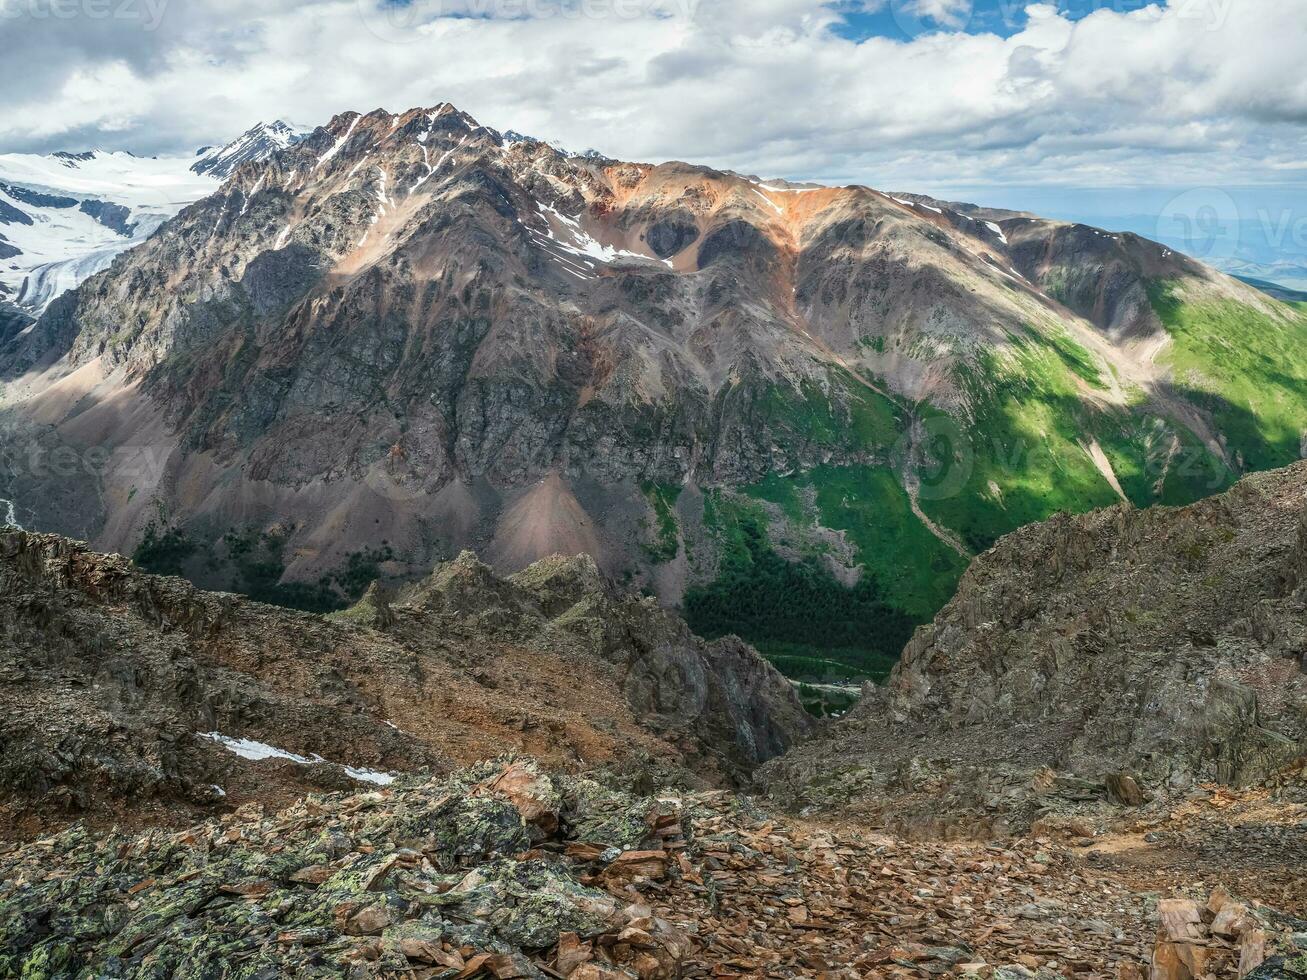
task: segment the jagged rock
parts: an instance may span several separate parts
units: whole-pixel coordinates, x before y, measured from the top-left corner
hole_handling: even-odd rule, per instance
[[[1204,907],[1195,901],[1183,899],[1163,899],[1158,906],[1159,927],[1152,962],[1151,980],[1191,980],[1211,976],[1261,977],[1265,980],[1290,980],[1307,974],[1307,923],[1263,906],[1254,907],[1233,898],[1222,888],[1216,888]]]
[[[527,824],[546,834],[550,834],[557,830],[562,801],[550,782],[537,771],[525,765],[513,765],[477,788],[504,797],[515,807]]]
[[[676,976],[689,949],[685,939],[663,921],[629,914],[614,896],[583,884],[568,862],[500,855],[475,820],[460,820],[420,842],[410,837],[410,829],[433,819],[450,803],[460,812],[486,802],[468,791],[530,775],[534,785],[558,795],[548,776],[519,760],[505,767],[486,766],[441,783],[413,782],[397,793],[313,798],[270,818],[257,808],[171,836],[93,840],[78,828],[0,858],[0,974],[32,976],[79,970],[102,976],[161,974],[179,977],[201,976],[214,960],[229,965],[249,952],[269,975],[371,975],[428,965],[471,976],[477,964],[496,977],[543,977],[531,956],[558,944],[562,936],[607,939],[600,962],[620,964],[622,943],[655,954],[662,976]],[[343,851],[321,851],[322,838],[334,835],[350,842]],[[529,816],[508,805],[523,842]],[[47,938],[46,921],[67,923],[58,939]],[[633,801],[590,794],[587,799],[629,807]],[[51,861],[75,877],[45,873]],[[439,869],[461,865],[453,876]]]
[[[590,559],[552,559],[514,579],[501,579],[469,554],[447,564],[399,601],[374,588],[356,608],[330,618],[291,612],[143,574],[123,558],[99,555],[61,537],[0,530],[0,818],[58,820],[73,812],[108,815],[132,801],[158,800],[183,815],[244,799],[280,799],[299,789],[343,788],[424,767],[446,770],[454,763],[525,746],[558,763],[608,762],[709,778],[739,778],[804,736],[813,725],[788,683],[753,651],[737,643],[704,644],[675,616],[606,582]],[[502,795],[521,803],[536,796],[529,778],[487,788],[489,807]],[[532,826],[547,834],[563,801],[540,798]]]
[[[953,600],[930,625],[918,630],[885,688],[870,687],[856,710],[818,739],[769,765],[763,772],[777,798],[796,804],[844,807],[920,833],[948,830],[942,811],[956,833],[1008,833],[1031,825],[1055,828],[1068,810],[1101,810],[1105,799],[1134,808],[1175,797],[1208,780],[1243,787],[1263,781],[1307,754],[1307,674],[1298,668],[1307,642],[1307,593],[1298,579],[1307,501],[1307,462],[1246,478],[1229,493],[1187,507],[1138,510],[1122,506],[1079,517],[1063,515],[1007,536],[972,565]]]

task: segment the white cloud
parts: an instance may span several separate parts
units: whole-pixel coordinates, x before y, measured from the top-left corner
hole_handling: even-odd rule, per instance
[[[964,27],[971,16],[973,5],[971,0],[903,0],[903,9],[914,17],[929,19],[942,27],[958,29]]]
[[[404,108],[450,100],[492,126],[517,129],[634,160],[688,159],[765,174],[866,182],[878,186],[919,186],[940,181],[1094,184],[1284,180],[1285,164],[1307,153],[1307,77],[1301,72],[1301,38],[1307,29],[1307,5],[1298,0],[1181,0],[1122,13],[1106,8],[1073,23],[1048,5],[1029,6],[1022,30],[1012,37],[935,32],[905,43],[876,37],[858,45],[833,33],[836,14],[817,0],[526,0],[416,0],[409,8],[380,8],[377,0],[293,0],[270,6],[248,0],[171,0],[156,32],[130,23],[0,17],[4,113],[0,113],[0,150],[104,145],[150,151],[187,149],[241,132],[255,120],[281,116],[299,124],[317,125],[343,109]],[[971,0],[895,0],[902,9],[947,24],[967,17]]]

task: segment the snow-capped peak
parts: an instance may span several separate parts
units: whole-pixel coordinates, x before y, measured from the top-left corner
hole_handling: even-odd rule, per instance
[[[280,150],[300,141],[303,137],[280,119],[270,124],[258,123],[237,139],[223,147],[201,150],[191,170],[198,174],[204,174],[224,180],[241,164],[253,160],[263,160]]]
[[[502,141],[507,145],[519,143],[543,143],[564,157],[600,161],[612,159],[605,154],[592,148],[577,152],[569,149],[557,140],[542,140],[511,129],[501,133]]]

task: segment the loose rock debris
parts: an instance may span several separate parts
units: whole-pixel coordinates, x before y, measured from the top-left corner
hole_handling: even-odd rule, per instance
[[[744,798],[724,791],[640,798],[582,777],[547,775],[529,760],[504,759],[426,783],[409,779],[364,795],[313,795],[274,815],[255,804],[185,831],[95,838],[79,827],[0,854],[0,977],[308,977],[525,978],[826,977],[1144,977],[1178,980],[1208,976],[1294,976],[1307,925],[1220,893],[1203,903],[1134,894],[1048,841],[928,844],[769,817]]]

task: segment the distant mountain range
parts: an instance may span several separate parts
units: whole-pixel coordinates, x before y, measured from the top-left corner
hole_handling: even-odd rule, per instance
[[[1307,315],[1294,307],[1141,236],[907,194],[768,181],[684,163],[648,164],[566,154],[538,140],[506,137],[446,103],[401,114],[344,112],[298,142],[276,133],[259,152],[219,154],[228,179],[0,345],[0,492],[28,527],[63,532],[208,585],[313,608],[348,601],[371,577],[425,574],[434,561],[471,547],[506,572],[556,552],[592,554],[605,572],[683,608],[693,627],[710,636],[734,632],[822,673],[873,672],[949,599],[966,564],[1004,533],[1061,510],[1078,512],[1115,502],[1189,502],[1230,486],[1244,472],[1286,465],[1307,453]]]
[[[259,124],[227,146],[201,150],[197,157],[140,157],[124,152],[93,151],[44,155],[0,154],[0,297],[31,312],[41,312],[57,296],[108,266],[116,255],[141,242],[184,207],[213,192],[237,164],[264,159],[299,138],[279,120],[269,125]]]

